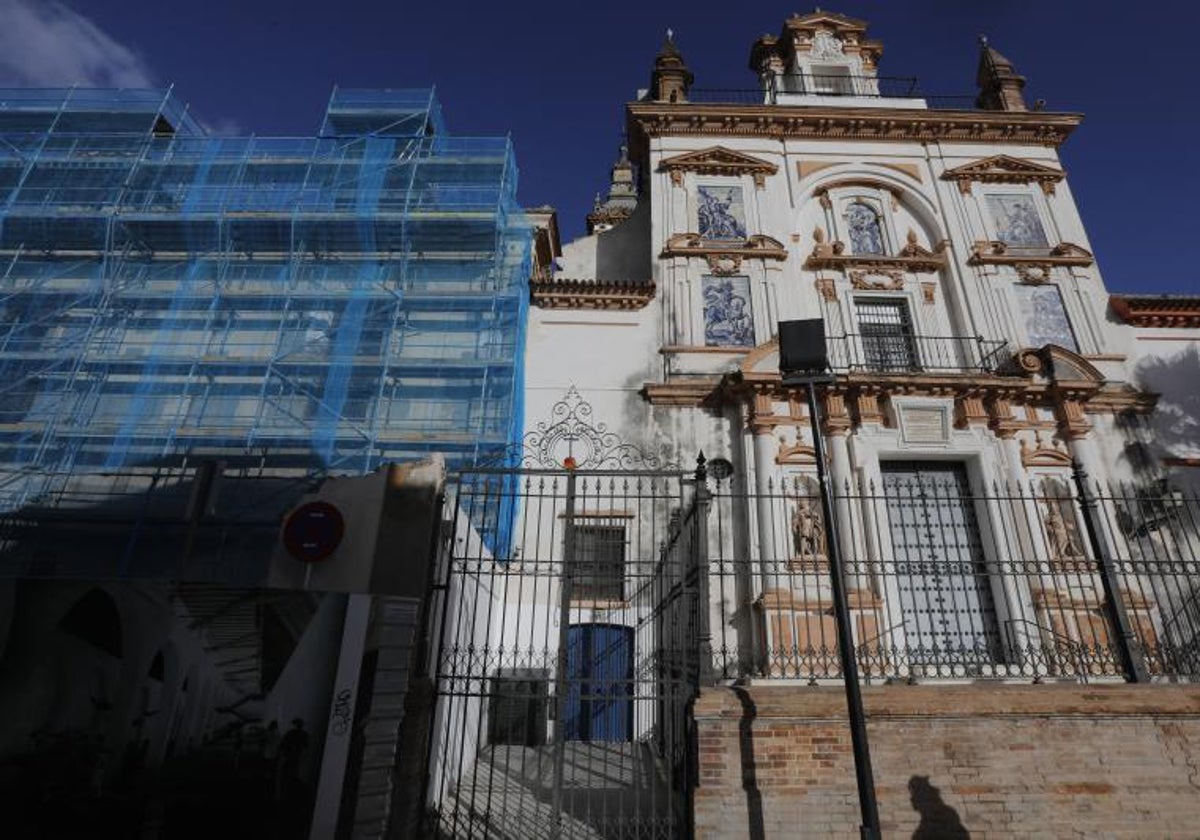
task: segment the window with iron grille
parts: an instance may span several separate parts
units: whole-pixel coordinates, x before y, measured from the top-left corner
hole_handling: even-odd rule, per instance
[[[584,524],[573,526],[575,554],[572,571],[572,598],[576,600],[594,600],[619,601],[624,599],[625,558],[625,527],[621,525]]]
[[[855,301],[860,334],[862,338],[863,362],[868,369],[879,371],[911,371],[920,369],[915,339],[907,305],[904,300],[859,299]]]

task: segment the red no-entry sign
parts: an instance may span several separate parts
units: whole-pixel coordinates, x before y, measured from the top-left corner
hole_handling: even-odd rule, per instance
[[[285,521],[282,538],[286,550],[293,557],[303,562],[314,563],[327,559],[338,547],[344,536],[345,526],[342,514],[334,505],[324,501],[315,501],[304,504],[292,512]]]

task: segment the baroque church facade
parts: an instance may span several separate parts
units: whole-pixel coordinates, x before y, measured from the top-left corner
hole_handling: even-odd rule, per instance
[[[552,211],[542,211],[527,337],[524,466],[545,472],[521,489],[514,554],[489,589],[460,590],[488,607],[489,626],[442,641],[455,651],[495,653],[491,700],[444,709],[437,724],[452,752],[441,765],[471,766],[486,744],[654,741],[674,788],[696,791],[690,827],[703,836],[735,836],[756,823],[779,832],[845,833],[853,823],[842,705],[801,687],[841,685],[828,542],[838,535],[859,672],[869,686],[938,682],[939,695],[871,695],[875,714],[978,716],[979,730],[951,737],[943,724],[882,732],[880,794],[890,829],[940,813],[925,761],[944,740],[947,776],[961,775],[952,739],[994,741],[975,681],[1012,683],[1007,715],[1039,714],[1047,744],[1082,737],[1044,723],[1079,698],[1041,692],[1042,683],[1186,682],[1199,671],[1200,583],[1192,498],[1197,460],[1185,395],[1200,313],[1196,300],[1115,296],[1111,301],[1058,152],[1083,119],[1028,100],[1014,64],[983,41],[973,99],[944,101],[878,72],[882,48],[863,21],[821,10],[793,17],[751,46],[752,92],[703,91],[670,35],[654,61],[650,87],[626,107],[626,143],[580,239],[560,245]],[[1040,802],[1052,781],[1036,781],[1024,829],[986,811],[1063,760],[1053,746],[1044,757],[956,800],[976,825],[1020,832],[1075,818],[1080,801],[1118,821],[1138,812],[1124,793]],[[818,423],[811,423],[804,392],[781,377],[778,323],[823,320],[832,381],[819,387]],[[672,718],[695,717],[698,770],[673,750]],[[822,515],[812,426],[823,436],[836,523]],[[693,704],[679,650],[699,645],[700,696]],[[695,484],[665,491],[653,476],[697,467]],[[1068,761],[1082,779],[1107,779],[1104,758]],[[1183,793],[1163,781],[1163,818],[1179,816]],[[455,743],[449,732],[470,720],[481,734],[476,745]],[[700,618],[677,603],[697,579]],[[778,748],[778,763],[755,768],[754,750]],[[628,759],[571,754],[576,767]],[[685,554],[701,557],[698,577],[674,562]],[[1127,714],[1116,694],[1096,714]],[[822,754],[816,734],[842,745]],[[1160,693],[1165,704],[1194,701]]]
[[[974,110],[949,109],[876,74],[883,45],[867,36],[865,23],[838,14],[816,12],[787,19],[780,35],[758,39],[750,53],[763,100],[749,105],[707,102],[671,39],[656,58],[650,91],[627,108],[629,145],[613,169],[613,194],[589,215],[589,235],[563,246],[556,273],[534,279],[527,357],[527,432],[553,427],[554,407],[575,400],[612,434],[663,463],[688,464],[699,450],[731,473],[753,510],[743,511],[748,555],[785,561],[822,551],[807,538],[815,471],[810,426],[801,390],[782,385],[776,331],[778,321],[821,318],[835,382],[822,393],[821,420],[834,490],[859,497],[838,507],[849,555],[895,563],[904,529],[873,521],[873,504],[903,488],[939,487],[957,495],[1070,494],[1075,462],[1096,482],[1130,481],[1147,469],[1146,432],[1156,397],[1139,387],[1132,354],[1133,330],[1109,312],[1109,298],[1057,151],[1082,120],[1079,114],[1048,112],[1025,102],[1024,81],[1007,58],[983,44]],[[993,562],[1006,544],[1005,515],[943,513],[951,519],[925,550]],[[1026,549],[1039,559],[1064,563],[1083,552],[1083,526],[1042,498]],[[765,581],[748,596],[789,646],[807,644],[804,628],[785,630],[773,612],[800,609],[789,586]],[[618,465],[587,446],[570,454],[581,468]],[[560,440],[557,449],[543,447],[541,466],[555,466],[567,452]],[[861,602],[878,604],[883,592],[861,590]],[[1079,626],[1056,628],[1078,639]]]

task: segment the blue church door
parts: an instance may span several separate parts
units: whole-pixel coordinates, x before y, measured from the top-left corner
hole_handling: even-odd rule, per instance
[[[630,741],[632,736],[633,698],[633,629],[625,626],[601,624],[582,624],[568,627],[567,668],[567,692],[565,722],[565,736],[568,740],[585,741]]]

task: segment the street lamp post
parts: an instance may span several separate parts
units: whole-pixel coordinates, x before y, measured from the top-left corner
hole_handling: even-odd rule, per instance
[[[823,321],[819,319],[781,322],[778,326],[780,370],[784,387],[805,386],[822,507],[827,537],[827,547],[838,640],[849,718],[861,816],[860,834],[863,840],[879,840],[880,829],[866,725],[848,605],[838,526],[826,464],[825,450],[817,413],[816,384],[833,382],[827,355]]]

